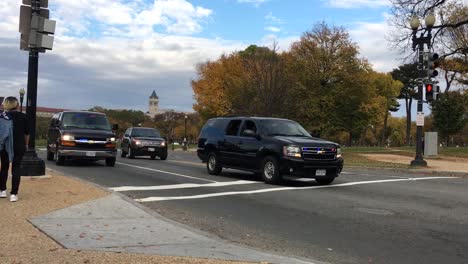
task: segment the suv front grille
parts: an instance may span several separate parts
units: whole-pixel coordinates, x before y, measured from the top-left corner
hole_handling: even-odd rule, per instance
[[[304,147],[302,148],[303,158],[305,160],[334,160],[336,157],[336,148],[322,147]]]

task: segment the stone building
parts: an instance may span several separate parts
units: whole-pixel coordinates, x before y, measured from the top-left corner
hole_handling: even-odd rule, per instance
[[[159,98],[154,90],[153,91],[150,97],[149,98],[149,108],[148,115],[153,117],[157,114],[159,113]]]

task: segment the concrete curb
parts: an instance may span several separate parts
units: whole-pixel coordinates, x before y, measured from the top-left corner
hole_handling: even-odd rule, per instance
[[[462,178],[468,177],[468,173],[460,172],[446,171],[442,171],[426,169],[416,169],[418,168],[413,169],[393,168],[382,167],[378,167],[358,166],[350,165],[346,166],[344,167],[357,169],[376,170],[383,170],[396,172],[412,174],[429,174],[442,176],[446,176],[448,177],[453,176],[464,177]]]

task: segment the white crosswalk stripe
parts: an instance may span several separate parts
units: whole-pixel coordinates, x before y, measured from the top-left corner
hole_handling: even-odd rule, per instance
[[[431,180],[440,179],[457,179],[460,177],[424,177],[420,178],[394,179],[382,180],[364,181],[354,182],[350,182],[339,184],[329,185],[325,185],[302,187],[284,187],[263,189],[247,191],[238,191],[215,193],[186,196],[160,197],[150,197],[138,199],[135,199],[135,201],[144,203],[145,202],[153,202],[175,200],[181,200],[198,199],[214,197],[227,196],[235,195],[252,194],[264,193],[281,191],[300,190],[318,189],[327,188],[334,188],[350,186],[367,184],[388,183],[396,182],[413,181]]]
[[[176,184],[170,185],[148,186],[127,186],[115,187],[109,189],[120,192],[133,191],[161,190],[182,189],[189,188],[212,187],[221,187],[226,186],[241,185],[259,183],[259,182],[252,181],[238,180],[240,181],[218,182],[211,183],[205,184],[196,184],[192,183]]]

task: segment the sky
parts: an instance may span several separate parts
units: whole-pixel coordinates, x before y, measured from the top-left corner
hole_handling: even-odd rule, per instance
[[[196,76],[195,65],[211,60],[216,60],[220,55],[242,50],[252,44],[270,46],[277,40],[280,50],[286,50],[315,24],[323,21],[330,25],[342,26],[348,30],[352,39],[360,48],[360,56],[368,59],[376,71],[387,72],[400,65],[400,54],[390,48],[385,35],[391,30],[386,21],[390,6],[389,0],[111,0],[49,0],[51,19],[58,21],[53,50],[40,55],[38,94],[38,106],[72,109],[88,109],[94,106],[117,109],[133,109],[148,111],[148,96],[155,90],[160,98],[160,108],[181,111],[193,111],[193,93],[190,83]],[[19,38],[18,25],[21,0],[1,0],[0,5],[0,95],[14,95],[27,86],[28,53],[19,49]]]

